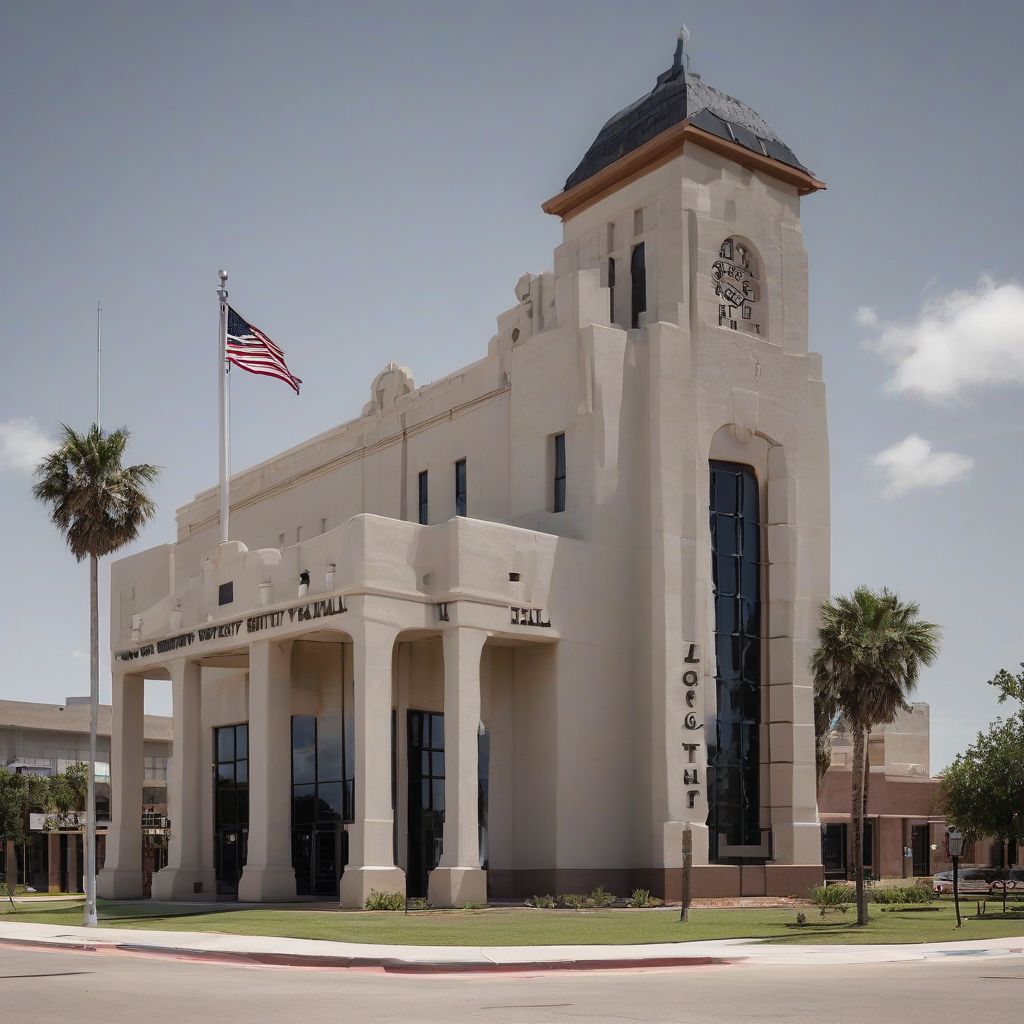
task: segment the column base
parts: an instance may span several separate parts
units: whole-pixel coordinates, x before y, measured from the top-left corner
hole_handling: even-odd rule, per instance
[[[343,872],[340,885],[340,907],[351,909],[363,909],[371,889],[381,892],[399,892],[404,895],[406,891],[405,871],[397,867],[371,867],[349,866]]]
[[[133,899],[142,898],[144,893],[143,873],[141,869],[111,868],[104,868],[97,874],[97,895],[104,899]]]
[[[291,866],[283,867],[251,867],[247,865],[243,870],[238,887],[238,902],[284,902],[297,900],[295,872]]]
[[[469,903],[482,905],[487,903],[487,872],[481,868],[439,867],[432,870],[428,877],[428,903],[433,906],[455,908],[460,908]]]
[[[213,869],[189,869],[165,867],[154,874],[152,881],[152,900],[157,901],[207,901],[216,899],[216,879]]]

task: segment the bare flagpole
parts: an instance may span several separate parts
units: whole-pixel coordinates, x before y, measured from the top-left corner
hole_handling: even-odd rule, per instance
[[[229,367],[226,344],[228,311],[227,303],[228,293],[226,286],[228,274],[223,268],[219,273],[220,283],[218,294],[220,306],[218,354],[219,407],[220,413],[219,513],[220,529],[220,543],[227,543],[229,535],[229,483],[230,461],[229,426]]]
[[[82,923],[87,927],[96,927],[98,923],[96,896],[96,775],[99,693],[98,579],[98,558],[93,554],[90,559],[90,726],[89,742],[90,747],[87,783],[87,805],[84,848],[85,860],[85,884],[86,896]],[[97,302],[96,351],[96,430],[100,431],[101,409],[101,326],[102,320],[101,303]]]
[[[101,422],[101,337],[102,309],[101,302],[97,301],[97,308],[96,345],[96,359],[97,363],[96,370],[96,423],[98,427]]]

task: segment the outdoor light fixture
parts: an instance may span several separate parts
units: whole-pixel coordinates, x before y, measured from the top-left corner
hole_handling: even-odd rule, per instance
[[[956,927],[961,929],[962,925],[959,905],[958,878],[959,859],[962,855],[964,846],[964,836],[959,830],[951,829],[947,831],[947,846],[953,865],[953,893],[957,923]]]
[[[301,598],[307,596],[310,580],[310,574],[308,570],[301,570],[299,578],[298,596]]]
[[[334,590],[335,580],[336,564],[332,562],[331,563],[327,563],[325,580],[326,582],[326,588],[329,592]]]

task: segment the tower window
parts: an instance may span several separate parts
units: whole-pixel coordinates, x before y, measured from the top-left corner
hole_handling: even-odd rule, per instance
[[[609,323],[615,323],[615,281],[616,267],[614,258],[609,258],[607,271],[608,275],[609,301]]]
[[[467,468],[466,459],[460,459],[455,464],[455,511],[457,516],[467,516]]]
[[[565,433],[560,433],[553,436],[553,511],[557,513],[565,511],[566,489],[566,460]]]
[[[635,329],[641,326],[640,319],[642,314],[647,311],[645,248],[644,243],[640,243],[633,248],[631,258],[631,288],[632,292],[631,313],[631,327]]]
[[[429,520],[428,513],[428,473],[425,469],[418,474],[418,522],[422,525],[427,525]]]
[[[724,835],[729,845],[760,845],[760,765],[759,731],[761,723],[761,566],[759,497],[757,477],[750,466],[714,460],[710,464],[710,516],[715,625],[717,716],[714,736],[708,740],[710,857],[717,863],[728,862],[728,856],[719,854],[719,837]]]
[[[644,230],[644,223],[643,208],[634,210],[634,236],[642,234]]]

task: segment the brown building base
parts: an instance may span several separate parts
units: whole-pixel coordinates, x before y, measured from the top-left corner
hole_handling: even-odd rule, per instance
[[[493,869],[488,872],[488,896],[495,899],[526,898],[535,895],[586,894],[599,885],[621,897],[630,895],[635,888],[646,888],[661,899],[679,900],[683,889],[680,869],[610,869],[537,869],[516,871]],[[804,896],[810,886],[823,883],[823,871],[820,865],[716,865],[693,867],[691,878],[693,898],[754,896]]]

